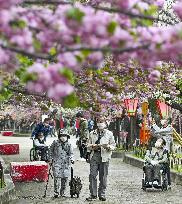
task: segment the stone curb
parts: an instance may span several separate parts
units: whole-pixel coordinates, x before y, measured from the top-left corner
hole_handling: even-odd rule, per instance
[[[4,174],[4,177],[6,186],[2,189],[0,189],[0,204],[7,204],[12,200],[16,198],[16,194],[15,187],[10,175],[8,174]],[[4,167],[4,163],[5,164],[3,159],[0,156],[0,159],[4,168],[6,169],[6,164]]]
[[[113,154],[112,158],[123,158],[123,162],[124,162],[131,165],[142,169],[144,164],[144,160],[139,158],[137,158],[132,155],[128,153],[122,152],[113,152]],[[177,184],[178,185],[182,185],[182,173],[175,172],[174,170],[171,170],[171,181]]]

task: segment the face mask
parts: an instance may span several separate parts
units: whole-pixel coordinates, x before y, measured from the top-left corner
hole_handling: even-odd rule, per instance
[[[105,123],[97,123],[97,125],[98,129],[102,130],[106,127]]]
[[[67,137],[60,137],[60,141],[65,142],[67,141]]]
[[[161,146],[161,142],[156,142],[155,145],[156,148],[160,148]]]

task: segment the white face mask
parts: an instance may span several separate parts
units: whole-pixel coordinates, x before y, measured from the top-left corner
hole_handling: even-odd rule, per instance
[[[157,141],[155,144],[156,149],[157,148],[160,148],[162,146],[160,141]]]
[[[105,123],[97,123],[97,126],[99,130],[103,130],[106,126]]]
[[[60,141],[65,142],[67,141],[67,137],[60,137]]]

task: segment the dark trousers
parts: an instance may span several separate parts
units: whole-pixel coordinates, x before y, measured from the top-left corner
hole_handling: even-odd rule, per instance
[[[154,166],[150,164],[148,164],[145,166],[146,180],[148,182],[153,182],[155,180],[160,181],[160,170],[162,169],[162,165],[159,164]]]
[[[108,172],[109,162],[102,162],[101,153],[96,152],[91,159],[90,164],[90,170],[89,181],[90,183],[89,188],[91,196],[93,196],[97,197],[97,194],[100,197],[105,197],[106,190],[107,186],[107,180]],[[97,177],[99,173],[99,187],[98,189],[97,182]]]
[[[48,159],[48,147],[47,146],[43,147],[45,146],[40,147],[42,146],[38,147],[36,147],[36,150],[40,150],[41,152],[41,161],[47,161]]]
[[[80,157],[86,159],[87,152],[86,141],[84,140],[79,139],[78,141],[78,145],[80,153]]]

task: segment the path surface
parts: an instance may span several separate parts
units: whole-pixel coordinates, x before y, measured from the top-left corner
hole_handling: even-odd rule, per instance
[[[110,169],[108,178],[107,201],[105,202],[95,201],[94,203],[121,204],[182,204],[182,186],[172,185],[172,190],[165,192],[160,191],[162,190],[149,190],[145,192],[141,190],[141,186],[142,170],[132,166],[123,163],[121,159],[112,159],[110,165]],[[85,201],[86,198],[89,194],[88,183],[89,166],[86,162],[76,161],[74,167],[74,174],[81,177],[83,184],[83,188],[79,199],[73,199],[69,198],[69,188],[68,186],[67,198],[53,199],[53,180],[50,181],[48,188],[47,198],[42,198],[45,188],[45,183],[39,183],[35,182],[27,183],[15,183],[16,188],[17,192],[17,200],[11,202],[10,204],[38,204],[49,203],[56,204],[58,203],[73,204],[90,203]],[[3,143],[7,142],[12,143],[14,140],[17,143],[21,143],[20,148],[21,148],[20,155],[8,156],[3,156],[3,157],[7,163],[14,161],[28,161],[29,157],[29,151],[32,145],[29,138],[22,138],[4,137],[0,136],[0,142]],[[71,139],[71,143],[75,146],[75,139]],[[48,143],[52,142],[54,138],[49,138]],[[75,154],[78,159],[78,152],[75,148]]]

